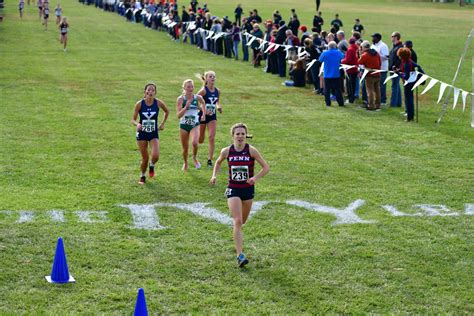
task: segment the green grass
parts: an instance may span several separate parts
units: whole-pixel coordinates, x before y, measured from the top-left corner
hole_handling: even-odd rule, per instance
[[[348,313],[435,313],[472,314],[474,310],[474,251],[473,216],[463,215],[464,204],[474,202],[474,130],[470,128],[470,111],[449,110],[440,126],[434,124],[442,106],[436,104],[437,88],[420,99],[420,124],[404,124],[397,108],[369,114],[353,107],[325,109],[322,98],[313,96],[310,90],[281,87],[281,80],[247,64],[214,56],[187,45],[171,42],[166,35],[124,21],[122,17],[68,0],[61,3],[71,25],[68,52],[64,54],[52,23],[48,32],[42,29],[35,7],[27,7],[25,19],[19,19],[15,3],[8,3],[0,29],[0,210],[36,210],[36,219],[29,223],[17,224],[18,214],[0,214],[0,314],[121,314],[133,312],[138,287],[144,287],[150,313],[249,313],[253,314]],[[270,174],[258,183],[256,200],[279,201],[268,205],[245,226],[245,248],[252,262],[244,272],[236,268],[230,227],[171,208],[156,208],[161,224],[168,229],[153,231],[132,229],[132,215],[118,204],[184,203],[203,202],[227,214],[224,196],[225,172],[220,173],[217,187],[208,187],[210,169],[182,171],[175,103],[183,80],[209,69],[216,70],[224,111],[218,122],[217,149],[228,145],[230,125],[241,120],[249,125],[254,143],[271,166]],[[451,82],[467,35],[473,26],[473,8],[428,3],[359,0],[322,2],[326,22],[338,11],[346,26],[359,16],[370,34],[380,30],[386,42],[393,29],[415,42],[420,63],[430,75],[445,82]],[[164,132],[160,133],[161,149],[158,176],[144,187],[137,186],[139,157],[130,120],[134,105],[147,81],[156,81],[159,96],[172,111]],[[357,198],[367,201],[356,213],[374,224],[332,225],[335,216],[306,211],[282,202],[293,198],[343,209]],[[258,8],[264,18],[277,8],[287,17],[294,6],[302,21],[311,22],[314,1],[243,1],[243,9]],[[62,286],[47,284],[43,276],[50,273],[57,236],[64,238],[70,271],[78,283]],[[389,203],[405,213],[414,213],[414,204],[442,204],[462,214],[456,217],[393,217],[381,207]],[[72,213],[77,210],[108,211],[109,222],[83,224]],[[472,45],[456,86],[471,92]],[[208,1],[215,15],[230,15],[237,1]],[[55,209],[65,210],[66,223],[53,223],[45,212]],[[200,148],[200,159],[204,162],[207,146]]]

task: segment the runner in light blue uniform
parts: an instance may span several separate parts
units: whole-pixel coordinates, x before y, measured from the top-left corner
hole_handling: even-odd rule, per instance
[[[193,161],[196,169],[200,169],[201,165],[197,158],[199,135],[199,126],[200,122],[199,117],[199,111],[204,109],[205,105],[204,99],[199,95],[194,95],[194,83],[192,79],[188,79],[183,82],[183,94],[177,98],[176,110],[178,119],[180,120],[180,136],[182,147],[182,151],[184,163],[182,168],[183,172],[188,170],[188,158],[189,136],[191,135],[192,139],[193,153]],[[200,120],[205,121],[204,116]]]

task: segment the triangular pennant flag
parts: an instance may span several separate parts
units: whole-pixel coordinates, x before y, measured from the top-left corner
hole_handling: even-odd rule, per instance
[[[300,55],[304,49],[303,47],[298,47],[298,55]]]
[[[423,74],[418,80],[415,84],[412,89],[412,91],[415,89],[429,78],[431,77],[427,76],[429,75]]]
[[[421,94],[422,95],[429,91],[430,89],[434,87],[435,84],[439,82],[439,80],[432,78],[429,84],[425,88]]]
[[[321,65],[319,75],[320,78],[323,74],[324,72],[324,61]]]
[[[371,73],[373,74],[378,74],[376,73],[386,72],[383,70],[376,70]]]
[[[465,111],[466,101],[467,96],[469,93],[465,91],[462,91],[462,96],[463,108],[463,112]]]
[[[460,92],[461,91],[457,88],[454,88],[454,97],[453,110],[454,110],[457,104],[458,99]]]
[[[286,50],[286,54],[285,59],[288,59],[289,57],[289,50],[284,49]]]
[[[307,51],[302,51],[302,52],[298,54],[299,59],[300,58],[302,58],[309,53],[305,52]]]
[[[214,34],[214,32],[212,31],[208,31],[208,35],[207,35],[206,39],[210,39]]]
[[[318,59],[315,59],[313,60],[308,64],[306,68],[306,72],[314,65],[317,60]]]
[[[360,83],[362,84],[362,82],[365,78],[369,71],[366,69],[365,68],[363,74],[360,79]]]
[[[393,74],[387,77],[383,84],[385,84],[383,85],[387,84],[387,82],[394,78],[398,76],[398,75],[397,73],[393,73]]]
[[[411,73],[410,71],[410,75],[409,78],[405,81],[404,86],[408,85],[407,84],[415,82],[417,77],[417,73],[416,71],[412,71]]]
[[[258,50],[262,49],[267,42],[268,41],[262,40],[261,39],[261,43],[258,49],[260,49]]]
[[[282,46],[279,44],[275,44],[275,46],[274,46],[276,50],[280,48]]]
[[[439,92],[439,96],[437,102],[438,103],[440,102],[445,90],[448,86],[449,85],[443,82],[441,82],[441,84]]]
[[[250,41],[248,41],[247,46],[250,46],[256,39],[256,37],[252,36],[251,35],[252,39],[251,37]]]
[[[276,44],[274,43],[270,43],[264,52],[264,53],[268,53],[273,47],[275,47]]]

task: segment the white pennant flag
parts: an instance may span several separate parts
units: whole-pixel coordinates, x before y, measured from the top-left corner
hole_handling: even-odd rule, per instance
[[[404,86],[408,85],[407,84],[415,82],[417,77],[417,72],[415,71],[411,71],[410,74],[409,78],[405,81]]]
[[[285,47],[286,53],[285,59],[288,59],[289,57],[289,49],[288,51]]]
[[[387,84],[387,82],[394,78],[398,76],[398,75],[397,73],[393,73],[393,74],[387,77],[383,84],[385,84],[383,85]]]
[[[318,59],[315,59],[313,60],[308,64],[306,68],[306,72],[314,65],[317,60]]]
[[[177,25],[177,23],[176,22],[172,22],[169,26],[171,28]]]
[[[285,51],[289,52],[287,51],[293,46],[288,45],[284,45],[285,49],[284,47]]]
[[[420,77],[413,87],[412,90],[412,91],[424,82],[429,78],[431,78],[428,75],[424,74],[423,73],[422,77]]]
[[[206,39],[210,39],[214,34],[214,32],[212,31],[208,31],[208,37],[207,35]]]
[[[466,101],[467,96],[469,93],[465,91],[462,91],[462,95],[463,107],[463,112],[465,111]]]
[[[319,75],[319,77],[323,76],[324,70],[324,61],[321,65]]]
[[[299,59],[300,58],[303,58],[304,56],[309,55],[306,51],[302,51],[302,52],[298,54]]]
[[[249,40],[251,41],[248,41],[247,46],[250,46],[256,39],[256,37],[252,36],[253,37]]]
[[[454,110],[457,104],[458,99],[460,92],[461,91],[457,88],[454,88],[454,97],[453,110]]]
[[[375,74],[380,73],[382,72],[385,72],[385,70],[376,70],[371,73]],[[354,65],[353,67],[355,67]]]
[[[302,51],[303,53],[304,48],[302,47],[298,47],[298,55],[301,55]]]
[[[443,82],[441,82],[440,90],[439,92],[439,96],[437,102],[438,103],[440,102],[445,90],[448,86],[449,85]]]
[[[426,88],[425,88],[421,94],[422,95],[429,91],[430,89],[434,87],[435,84],[439,82],[439,80],[432,78],[430,82]]]
[[[262,40],[261,39],[261,43],[258,49],[260,49],[258,50],[262,49],[267,42],[268,41]]]
[[[277,44],[275,44],[274,48],[275,46],[275,50],[278,50],[279,49],[281,45]]]
[[[365,78],[367,75],[369,71],[370,70],[364,69],[363,75],[361,76],[360,80],[360,84],[362,84],[362,82]]]
[[[268,53],[273,47],[275,47],[276,44],[274,43],[270,43],[267,48],[264,52],[264,53]]]

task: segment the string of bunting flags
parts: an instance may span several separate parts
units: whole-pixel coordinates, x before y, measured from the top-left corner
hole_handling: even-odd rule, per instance
[[[436,84],[440,84],[439,94],[437,102],[438,104],[440,102],[447,88],[452,88],[454,93],[453,110],[456,108],[460,94],[463,105],[463,113],[465,109],[468,95],[474,96],[474,93],[463,90],[452,85],[441,81],[426,74],[416,71],[410,72],[410,77],[405,81],[404,85],[415,82],[412,90],[414,90],[429,79],[432,79],[421,93],[423,95],[433,88]],[[282,46],[286,53],[286,59],[290,58],[290,49],[295,49],[298,57],[303,58],[310,54],[308,54],[303,46],[282,45],[270,42],[256,37],[244,31],[241,36],[246,36],[247,41],[246,45],[251,46],[253,42],[257,41],[261,44],[257,48],[261,50],[265,48],[264,53],[278,49]],[[212,31],[201,28],[196,28],[196,24],[193,20],[192,22],[180,22],[186,26],[186,30],[191,31],[199,32],[203,38],[215,40],[223,36],[230,35],[230,33],[222,32],[216,33]],[[368,73],[377,73],[386,72],[389,74],[383,84],[400,75],[396,72],[392,71],[380,70],[363,69],[363,73],[360,79],[361,83],[364,80]],[[163,25],[169,28],[174,28],[178,23],[171,20],[165,15],[161,17]],[[340,64],[345,73],[349,69],[357,67],[353,65]],[[317,60],[313,60],[306,65],[306,72],[314,65]],[[323,74],[323,67],[321,67],[320,76]]]

